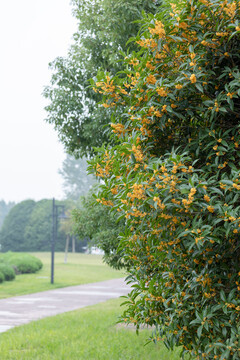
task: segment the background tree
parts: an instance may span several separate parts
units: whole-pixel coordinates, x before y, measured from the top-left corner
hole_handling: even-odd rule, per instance
[[[13,207],[5,218],[1,229],[0,236],[1,251],[5,252],[6,251],[27,251],[25,240],[25,229],[28,223],[31,216],[32,212],[36,205],[35,201],[31,200],[27,200],[17,204]]]
[[[1,200],[0,203],[0,229],[3,223],[4,219],[10,210],[15,204],[14,202],[9,202],[7,203],[3,200]]]
[[[74,219],[73,226],[74,233],[76,233],[79,239],[89,239],[89,246],[96,246],[103,250],[104,254],[103,258],[106,263],[117,269],[128,265],[124,262],[122,254],[118,247],[119,242],[118,237],[119,233],[124,230],[124,220],[116,222],[116,219],[109,209],[105,207],[94,199],[91,192],[86,196],[81,198],[80,207],[72,211],[73,221]]]
[[[87,168],[88,166],[86,158],[76,159],[72,155],[67,155],[62,165],[62,167],[59,171],[60,175],[63,177],[64,181],[63,186],[66,199],[78,200],[80,196],[86,195],[87,193],[97,181],[92,175],[87,175]]]
[[[49,65],[53,72],[50,86],[45,87],[44,96],[49,100],[49,104],[46,108],[47,114],[46,121],[54,126],[65,149],[76,157],[92,154],[94,147],[100,147],[104,142],[111,143],[109,132],[104,126],[110,122],[111,113],[108,108],[101,107],[97,105],[101,98],[99,94],[94,92],[89,86],[89,79],[96,75],[100,69],[115,73],[121,69],[121,64],[117,61],[122,57],[119,52],[128,48],[132,50],[137,48],[133,42],[126,46],[126,43],[130,36],[136,35],[139,29],[139,24],[133,21],[141,18],[142,10],[155,13],[160,1],[146,0],[87,0],[83,1],[73,0],[73,12],[78,21],[78,30],[74,36],[74,43],[71,47],[66,58],[58,58]]]
[[[43,199],[37,202],[35,207],[32,212],[28,222],[26,225],[24,234],[25,244],[25,248],[29,250],[26,251],[49,251],[51,247],[52,231],[52,200]],[[63,251],[65,241],[65,237],[58,227],[57,237],[57,241],[55,247],[56,251]]]

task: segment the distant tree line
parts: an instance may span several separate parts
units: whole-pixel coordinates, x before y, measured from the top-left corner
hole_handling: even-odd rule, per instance
[[[37,202],[33,200],[25,200],[12,207],[8,214],[5,218],[0,233],[1,252],[12,251],[50,251],[51,247],[52,233],[52,200],[44,199]],[[59,223],[56,243],[55,247],[56,251],[65,251],[66,239],[68,235],[64,230],[64,226],[61,226],[59,218]],[[81,251],[81,240],[76,243],[76,251]],[[70,202],[64,201],[60,204],[64,204],[67,210]],[[71,251],[71,242],[69,245]]]
[[[10,210],[15,204],[14,202],[9,202],[7,203],[3,200],[1,200],[0,203],[0,229],[3,223],[4,219]]]
[[[13,202],[6,203],[4,200],[0,201],[0,239],[1,251],[48,251],[51,249],[52,231],[52,200],[44,199],[37,202],[33,200],[26,200],[16,204]],[[71,209],[74,208],[82,207],[82,201],[80,198],[87,194],[96,181],[94,177],[87,174],[87,159],[85,158],[76,160],[75,158],[67,154],[65,159],[59,172],[63,179],[63,188],[66,199],[55,204],[63,204],[68,218],[63,220],[58,220],[57,242],[55,247],[56,251],[66,251],[66,245],[70,251],[82,251],[86,248],[89,237],[88,233],[77,235],[72,232],[73,226],[71,216]]]

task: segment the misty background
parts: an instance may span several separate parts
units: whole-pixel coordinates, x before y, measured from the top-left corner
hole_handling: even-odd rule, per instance
[[[1,101],[0,136],[1,171],[0,178],[0,200],[18,202],[27,199],[37,200],[55,197],[59,199],[63,198],[63,180],[58,171],[61,167],[65,157],[63,145],[58,142],[57,134],[51,126],[44,122],[46,115],[44,108],[48,102],[42,96],[44,86],[48,85],[51,75],[48,64],[58,56],[65,56],[71,43],[71,38],[77,27],[76,20],[72,15],[69,0],[13,0],[9,2],[0,2],[0,11],[1,55],[0,59],[1,77],[0,97]]]

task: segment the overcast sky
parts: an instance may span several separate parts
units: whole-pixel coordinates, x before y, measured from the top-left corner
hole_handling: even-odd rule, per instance
[[[54,197],[60,200],[63,196],[62,187],[62,180],[58,172],[65,157],[63,147],[58,141],[57,134],[50,125],[44,122],[46,115],[44,108],[46,101],[42,96],[43,87],[49,84],[51,73],[48,67],[48,63],[57,57],[66,55],[71,42],[71,38],[77,27],[76,22],[71,13],[71,6],[69,0],[17,0],[5,1],[1,0],[0,5],[0,27],[1,45],[0,68],[1,72],[0,99],[0,164],[1,168],[0,175],[0,200],[20,202],[25,199],[32,199],[37,200]]]

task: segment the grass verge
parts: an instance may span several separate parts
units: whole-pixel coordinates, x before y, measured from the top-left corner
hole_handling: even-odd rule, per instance
[[[142,330],[137,337],[135,331],[116,326],[116,322],[123,309],[119,308],[123,299],[114,299],[106,302],[91,306],[72,312],[41,320],[19,327],[13,329],[0,335],[1,360],[135,360],[139,359],[150,360],[180,360],[180,349],[170,353],[161,342],[157,345],[151,343],[144,346],[150,330]]]
[[[66,265],[64,262],[64,253],[55,253],[54,280],[54,284],[50,284],[51,262],[51,253],[30,253],[42,261],[43,265],[42,269],[36,273],[32,274],[25,274],[17,275],[13,282],[5,282],[0,285],[0,298],[5,298],[20,295],[49,290],[56,288],[89,283],[123,277],[125,276],[124,272],[119,271],[112,269],[102,261],[102,256],[76,253],[70,253],[68,256],[68,261]]]

